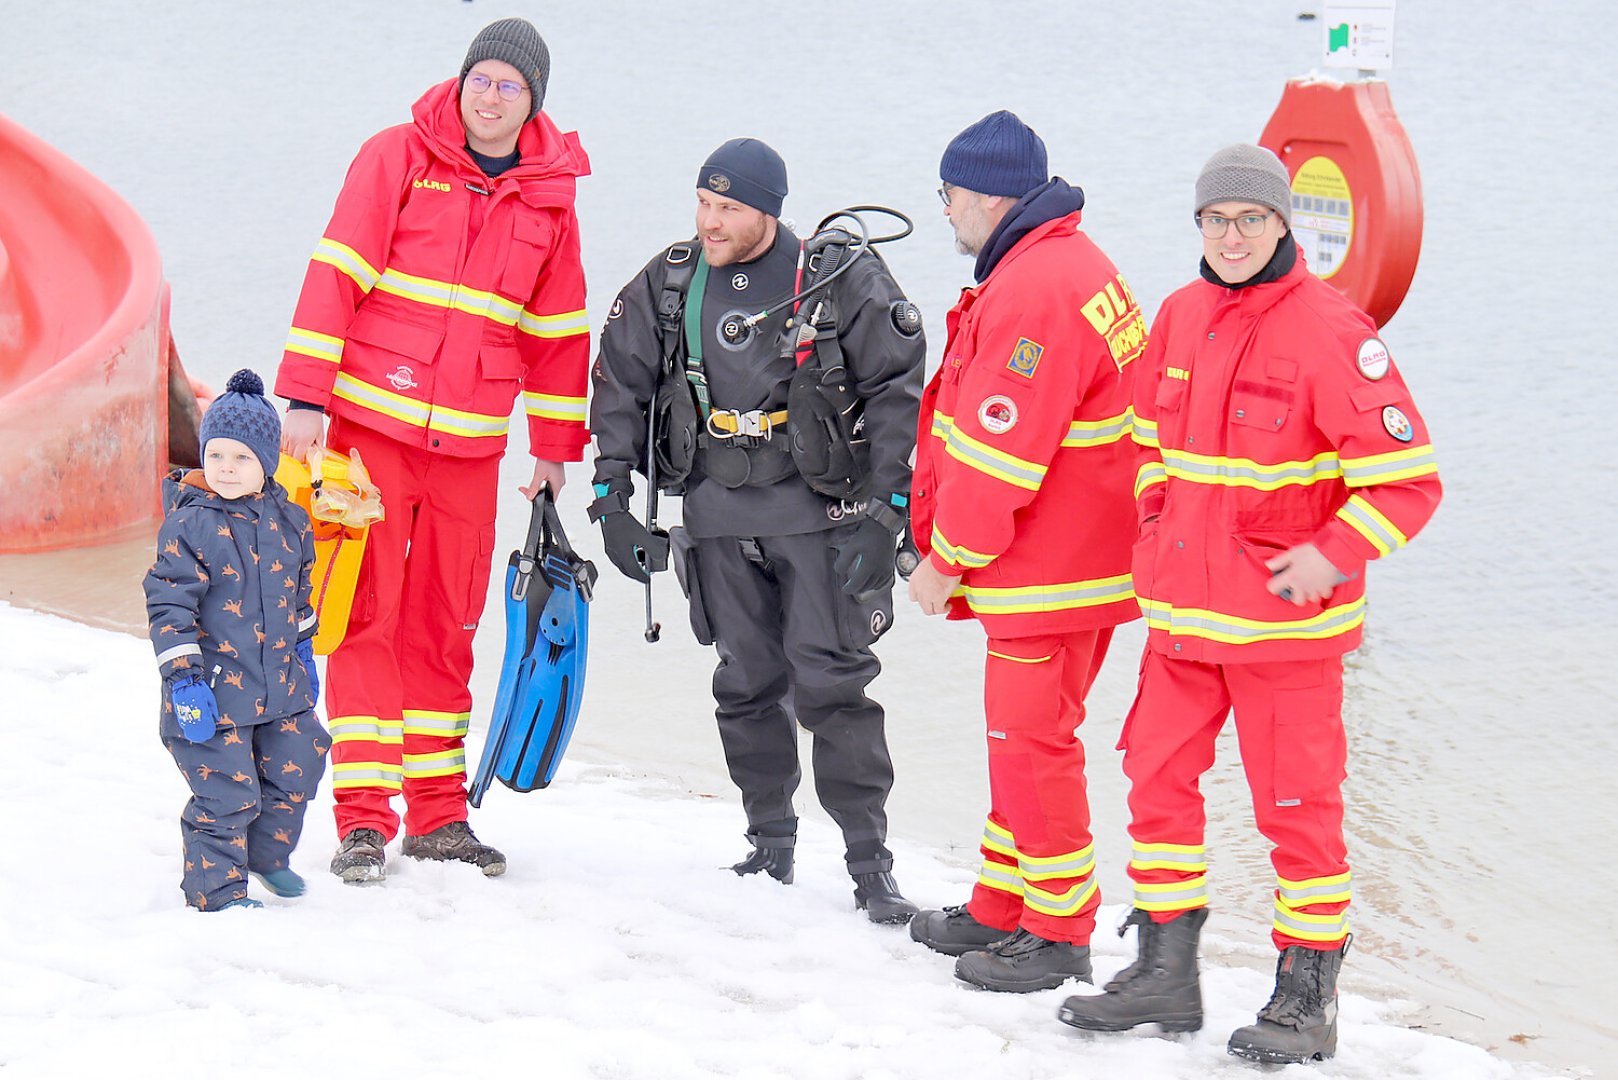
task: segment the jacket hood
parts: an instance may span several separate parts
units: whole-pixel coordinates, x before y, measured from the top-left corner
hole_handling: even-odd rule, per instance
[[[203,470],[199,468],[178,468],[171,471],[162,482],[162,504],[168,512],[184,507],[207,507],[222,511],[234,504],[239,508],[256,509],[257,500],[249,495],[236,500],[227,500],[211,489],[207,484]],[[268,495],[279,483],[272,477],[266,477],[264,494]]]
[[[1044,185],[1028,193],[1014,205],[990,235],[979,254],[975,267],[975,278],[980,283],[987,279],[1001,259],[1026,235],[1043,224],[1080,211],[1084,205],[1083,190],[1056,176]]]
[[[575,132],[562,132],[542,110],[520,129],[518,138],[519,164],[501,175],[501,179],[530,180],[566,180],[570,183],[580,177],[590,175],[589,161]],[[482,175],[466,147],[466,134],[459,110],[459,79],[452,78],[428,89],[414,104],[412,112],[415,127],[443,159],[462,165],[477,175]]]

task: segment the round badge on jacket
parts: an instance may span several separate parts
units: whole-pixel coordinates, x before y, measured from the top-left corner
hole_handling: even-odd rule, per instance
[[[1369,380],[1378,381],[1387,375],[1392,358],[1385,344],[1378,338],[1374,336],[1366,339],[1359,345],[1357,353],[1357,366],[1360,374]]]
[[[1014,426],[1018,418],[1017,405],[1006,395],[992,395],[984,400],[980,406],[977,413],[979,421],[984,430],[992,434],[1003,434]]]
[[[1411,441],[1414,433],[1413,426],[1406,415],[1397,406],[1386,406],[1382,412],[1382,419],[1385,429],[1393,438],[1406,443]]]

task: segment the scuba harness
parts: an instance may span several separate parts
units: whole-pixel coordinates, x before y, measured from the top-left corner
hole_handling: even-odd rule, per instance
[[[876,244],[904,238],[914,225],[903,213],[877,206],[853,206],[823,218],[811,239],[802,242],[793,293],[749,316],[729,319],[719,332],[729,341],[739,341],[769,316],[792,306],[781,337],[781,352],[795,361],[784,411],[713,409],[702,354],[701,312],[709,268],[699,246],[675,245],[666,252],[657,315],[662,354],[657,386],[651,406],[658,438],[646,451],[660,490],[678,495],[695,467],[726,487],[763,486],[797,473],[819,494],[848,502],[870,494],[869,441],[864,435],[863,407],[842,354],[831,284]],[[861,211],[885,213],[903,222],[903,231],[872,238]],[[920,330],[919,315],[907,301],[893,309],[895,328],[908,336]],[[846,218],[854,227],[827,227]]]

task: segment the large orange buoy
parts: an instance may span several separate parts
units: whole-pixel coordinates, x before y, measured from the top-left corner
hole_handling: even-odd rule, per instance
[[[1382,327],[1395,315],[1412,281],[1419,256],[1423,225],[1421,182],[1412,145],[1394,111],[1386,82],[1371,80],[1345,83],[1312,78],[1289,80],[1279,104],[1260,137],[1260,143],[1277,154],[1292,177],[1293,230],[1313,272],[1342,291]]]

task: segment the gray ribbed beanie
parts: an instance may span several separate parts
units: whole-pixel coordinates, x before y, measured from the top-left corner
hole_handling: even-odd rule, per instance
[[[1273,152],[1265,148],[1249,144],[1233,144],[1216,152],[1203,167],[1196,184],[1196,215],[1211,204],[1228,201],[1252,202],[1275,210],[1290,229],[1292,211],[1290,180],[1284,166]]]
[[[458,89],[462,87],[471,68],[480,61],[491,59],[508,63],[519,71],[527,83],[531,94],[530,120],[541,111],[551,66],[548,47],[533,25],[524,19],[514,17],[499,20],[488,25],[473,40],[461,67]]]

